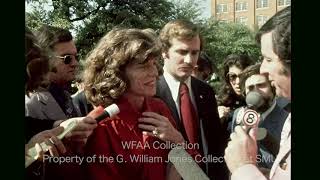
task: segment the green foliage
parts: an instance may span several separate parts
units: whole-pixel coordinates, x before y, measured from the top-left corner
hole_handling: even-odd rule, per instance
[[[256,43],[254,39],[254,33],[247,27],[241,24],[235,23],[226,23],[217,21],[212,18],[202,25],[202,34],[205,41],[205,45],[204,50],[213,60],[218,69],[222,69],[223,61],[227,55],[234,53],[235,54],[243,54],[243,53],[247,54],[253,58],[253,60],[257,61],[260,54],[260,50]]]
[[[204,20],[200,17],[201,13],[201,9],[199,6],[199,1],[189,0],[172,0],[172,1],[174,5],[174,10],[173,19],[184,19],[189,20],[195,23],[199,23],[203,21]]]
[[[108,4],[108,8],[102,9],[95,14],[88,18],[83,27],[77,31],[77,45],[79,48],[81,54],[87,54],[103,35],[107,32],[111,30],[114,26],[120,27],[143,28],[151,28],[157,30],[159,30],[164,24],[170,20],[168,14],[172,14],[172,4],[168,2],[164,1],[154,0],[147,0],[143,1],[119,1]]]
[[[214,90],[216,93],[217,94],[220,89],[221,85],[222,87],[222,82],[217,80],[209,80],[208,83]]]
[[[115,26],[120,27],[152,28],[158,31],[170,20],[179,18],[183,19],[187,19],[195,21],[199,21],[200,10],[195,3],[191,0],[184,1],[180,0],[171,1],[165,0],[135,0],[137,1],[127,0],[116,1],[112,0],[90,0],[86,1],[70,0],[29,0],[28,2],[33,4],[33,8],[31,12],[26,12],[26,25],[31,29],[36,30],[44,24],[47,24],[69,29],[76,34],[76,43],[79,50],[80,58],[87,54],[104,34],[109,31]]]
[[[187,0],[93,0],[81,1],[77,0],[27,0],[28,3],[32,3],[33,8],[28,12],[26,12],[26,25],[31,29],[36,30],[43,24],[47,24],[69,29],[75,35],[76,43],[82,61],[84,57],[92,49],[103,35],[115,27],[152,28],[158,32],[168,21],[175,19],[186,19],[200,25],[205,43],[204,50],[211,58],[218,69],[221,69],[224,57],[232,53],[246,53],[257,60],[260,52],[254,40],[254,33],[244,25],[232,23],[224,23],[216,21],[213,18],[205,20],[200,15],[201,9],[198,5],[199,1]],[[219,79],[209,83],[216,89],[220,84]]]

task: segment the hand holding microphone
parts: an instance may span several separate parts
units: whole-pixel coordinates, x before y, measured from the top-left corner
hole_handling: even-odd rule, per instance
[[[260,115],[256,110],[264,104],[264,100],[258,92],[252,91],[247,94],[246,99],[247,107],[241,108],[238,113],[236,121],[237,126],[234,128],[234,132],[230,136],[230,140],[226,149],[225,150],[225,155],[224,157],[226,161],[228,167],[231,173],[232,173],[238,168],[246,164],[256,164],[257,150],[257,138],[263,138],[263,134],[257,132],[257,127],[260,120]]]
[[[72,137],[76,140],[82,141],[82,138],[86,138],[90,135],[92,131],[97,125],[100,121],[108,117],[112,117],[119,113],[120,111],[117,105],[116,104],[112,104],[104,109],[103,113],[102,113],[94,119],[90,116],[90,113],[87,117],[83,118],[75,118],[69,119],[61,123],[60,126],[64,127],[65,131],[57,137],[61,139],[64,137]]]
[[[112,117],[119,113],[120,111],[117,105],[116,104],[112,104],[104,109],[103,113],[94,119],[90,116],[86,117],[82,117],[72,118],[65,121],[60,124],[60,126],[64,127],[64,131],[56,137],[59,139],[63,139],[65,137],[71,138],[76,141],[79,141],[85,143],[88,137],[92,132],[93,130],[97,125],[97,123],[104,119],[108,117]],[[33,147],[27,150],[27,157],[29,158],[26,158],[25,167],[27,167],[34,162],[37,158],[37,151],[36,147]],[[49,149],[48,145],[44,142],[43,141],[40,145],[40,146],[44,152],[48,151]]]
[[[236,124],[242,126],[244,126],[248,134],[251,128],[257,127],[260,120],[260,115],[256,110],[260,108],[265,103],[263,98],[261,94],[255,91],[250,91],[246,96],[246,100],[247,106],[239,110],[236,120]],[[260,140],[265,138],[267,134],[267,132],[265,128],[258,128],[257,131],[257,140]]]
[[[246,164],[251,164],[256,165],[257,149],[256,132],[253,128],[248,131],[250,132],[246,132],[241,126],[236,126],[234,131],[230,136],[230,140],[226,149],[225,150],[225,154],[224,158],[229,169],[232,174],[236,169]]]

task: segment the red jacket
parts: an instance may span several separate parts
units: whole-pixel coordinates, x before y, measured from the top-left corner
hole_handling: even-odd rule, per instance
[[[159,144],[164,142],[154,137],[143,135],[142,130],[138,128],[138,120],[142,115],[143,112],[149,111],[158,113],[168,118],[173,125],[174,121],[167,106],[159,99],[155,98],[145,98],[142,112],[137,112],[125,98],[121,98],[116,104],[119,106],[120,112],[117,117],[111,119],[108,118],[100,122],[98,126],[88,140],[86,145],[85,152],[86,156],[95,158],[94,162],[88,163],[88,161],[85,168],[86,170],[88,179],[103,180],[112,179],[123,180],[127,179],[160,180],[164,180],[166,176],[166,163],[169,149],[161,149]],[[95,117],[103,112],[103,107],[99,107],[88,115]]]

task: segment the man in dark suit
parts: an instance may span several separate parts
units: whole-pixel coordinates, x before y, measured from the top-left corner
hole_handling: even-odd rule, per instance
[[[211,157],[211,162],[202,161],[200,164],[202,168],[208,175],[212,179],[228,179],[229,174],[223,159],[223,152],[226,145],[226,133],[221,128],[214,91],[209,85],[191,76],[192,71],[197,64],[198,57],[202,47],[202,43],[198,27],[189,21],[179,20],[175,20],[166,24],[160,33],[160,38],[162,45],[162,56],[164,60],[163,74],[160,78],[157,85],[157,96],[161,98],[169,107],[176,122],[178,128],[188,142],[199,144],[199,153],[204,157]]]
[[[285,121],[288,115],[288,112],[284,110],[283,104],[288,104],[285,99],[281,98],[276,98],[275,93],[270,84],[268,78],[265,74],[260,74],[260,64],[256,64],[247,67],[242,73],[240,77],[240,86],[242,93],[246,95],[251,92],[256,92],[260,94],[263,100],[260,106],[255,110],[260,114],[260,118],[258,126],[259,128],[263,128],[267,131],[268,135],[264,138],[258,141],[259,153],[257,160],[258,167],[265,173],[268,174],[268,172],[271,168],[275,159],[276,155],[278,154],[280,141],[281,137],[281,132]],[[232,125],[232,131],[234,131],[235,126],[239,124],[242,116],[240,112],[245,108],[241,107],[236,109],[233,116]]]

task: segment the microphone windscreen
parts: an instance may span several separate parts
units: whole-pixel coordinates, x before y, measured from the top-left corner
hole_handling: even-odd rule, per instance
[[[115,104],[111,104],[110,106],[106,107],[103,111],[103,113],[95,117],[95,118],[97,121],[98,122],[108,117],[112,117],[111,118],[116,115],[120,112],[119,107]]]
[[[264,100],[261,94],[255,91],[253,91],[249,92],[246,96],[246,103],[249,108],[256,109],[260,107],[264,104]]]
[[[119,107],[115,104],[112,104],[104,109],[106,110],[104,111],[108,112],[108,113],[111,118],[118,114],[120,111]]]

